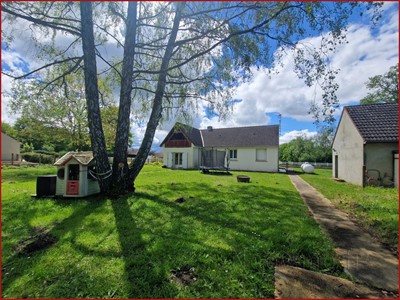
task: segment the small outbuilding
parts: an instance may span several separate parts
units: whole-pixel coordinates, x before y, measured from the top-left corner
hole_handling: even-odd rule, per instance
[[[20,149],[21,143],[18,141],[9,136],[2,132],[1,135],[1,143],[2,163],[5,164],[5,163],[12,164],[19,164],[21,161]]]
[[[100,187],[95,175],[95,163],[92,151],[88,151],[86,152],[69,152],[56,161],[54,165],[57,166],[56,196],[71,197],[83,197],[98,193],[100,192]]]
[[[348,106],[344,107],[338,127],[336,131],[333,143],[333,177],[362,186],[369,185],[398,186],[398,103],[386,103],[384,104],[379,104]]]

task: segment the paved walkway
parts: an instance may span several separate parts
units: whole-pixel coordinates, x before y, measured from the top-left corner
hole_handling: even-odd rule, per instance
[[[360,229],[356,224],[349,219],[348,215],[334,207],[332,203],[310,185],[297,175],[289,175],[292,182],[311,211],[315,219],[328,234],[332,240],[339,259],[346,272],[352,276],[354,280],[368,285],[369,286],[388,291],[398,292],[398,259],[391,252],[384,248],[368,234]]]

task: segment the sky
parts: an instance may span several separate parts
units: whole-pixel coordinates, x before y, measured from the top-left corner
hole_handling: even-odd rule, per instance
[[[284,65],[279,70],[278,74],[268,75],[268,68],[254,69],[254,76],[250,81],[239,85],[233,96],[235,100],[232,113],[226,120],[219,120],[217,116],[208,114],[205,108],[200,110],[198,115],[193,117],[192,126],[202,129],[211,126],[215,128],[281,124],[281,130],[280,143],[286,143],[300,135],[311,137],[316,136],[316,127],[311,116],[308,112],[313,101],[318,100],[321,93],[318,87],[309,87],[293,73],[294,63],[291,56],[283,57]],[[386,2],[384,6],[384,14],[377,27],[371,28],[367,16],[352,16],[347,37],[349,43],[338,47],[335,53],[329,56],[332,67],[340,70],[337,79],[339,86],[337,94],[341,107],[336,111],[335,116],[338,121],[343,105],[357,105],[360,99],[367,95],[366,83],[369,77],[385,73],[398,62],[399,37],[398,26],[398,2]],[[2,46],[2,65],[3,71],[10,68],[21,72],[26,71],[28,65],[32,68],[36,67],[35,58],[21,37],[12,49],[5,51]],[[18,116],[10,114],[8,107],[8,98],[5,94],[11,88],[12,79],[2,75],[2,121],[13,123]],[[176,120],[170,120],[163,123],[156,132],[153,144],[153,149],[160,150],[159,145],[172,127]],[[132,125],[134,137],[134,148],[138,148],[145,130],[143,126]],[[317,35],[301,42],[315,44],[321,40]]]

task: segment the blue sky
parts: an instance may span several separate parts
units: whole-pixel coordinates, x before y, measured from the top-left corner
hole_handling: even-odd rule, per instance
[[[287,142],[299,135],[311,137],[315,135],[317,130],[312,117],[308,113],[311,104],[315,101],[319,102],[321,92],[318,88],[306,86],[303,81],[298,79],[293,71],[293,62],[290,57],[283,57],[285,65],[279,70],[279,74],[269,77],[266,73],[267,69],[256,71],[252,80],[248,83],[243,84],[238,88],[234,98],[242,100],[235,104],[231,118],[225,121],[219,121],[217,117],[210,118],[206,115],[198,123],[200,129],[210,125],[217,127],[231,127],[270,124],[279,124],[277,114],[281,113],[281,143]],[[340,69],[337,79],[339,86],[337,94],[341,107],[335,114],[337,124],[343,106],[359,104],[359,100],[366,96],[368,91],[365,86],[368,78],[388,71],[390,67],[398,63],[398,2],[384,4],[384,15],[376,27],[370,26],[368,15],[361,16],[357,15],[352,16],[348,33],[348,44],[341,46],[328,58],[334,68]],[[318,44],[320,37],[308,38],[305,42],[312,44]]]
[[[216,128],[261,125],[279,124],[277,113],[281,113],[281,143],[287,142],[299,135],[311,137],[315,135],[316,129],[312,118],[308,113],[311,103],[320,99],[321,91],[314,87],[307,87],[303,81],[297,78],[293,70],[294,63],[292,57],[283,57],[284,66],[279,69],[279,74],[268,76],[266,68],[254,69],[254,76],[250,81],[239,85],[234,93],[233,98],[241,101],[234,101],[232,114],[225,120],[219,120],[218,116],[208,113],[205,107],[193,119],[192,126],[199,128],[205,128],[210,125]],[[354,15],[351,19],[348,35],[348,44],[338,47],[335,53],[329,57],[333,67],[340,69],[337,79],[340,87],[337,93],[341,106],[358,104],[360,99],[368,93],[365,84],[369,77],[387,72],[391,66],[398,62],[398,2],[386,2],[382,19],[375,28],[371,28],[368,16]],[[2,65],[3,71],[12,69],[17,72],[28,71],[28,66],[33,69],[41,65],[30,46],[23,37],[23,27],[16,35],[12,49],[5,49],[2,42]],[[2,75],[2,120],[8,122],[14,122],[17,116],[11,114],[7,108],[8,102],[7,92],[11,87],[12,79]],[[175,119],[164,122],[156,132],[154,143],[155,149],[173,126]],[[139,146],[144,133],[144,127],[135,125],[132,129],[135,139],[135,147]],[[312,44],[318,44],[320,37],[315,36],[301,42]],[[118,54],[121,49],[111,49],[107,51],[114,51]],[[339,119],[341,110],[336,112],[336,118]]]

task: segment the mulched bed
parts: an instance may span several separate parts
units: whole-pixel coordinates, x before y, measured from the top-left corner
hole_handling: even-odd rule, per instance
[[[195,281],[197,280],[197,278],[194,272],[194,268],[187,265],[184,266],[173,270],[172,269],[170,276],[170,281],[173,282],[178,283],[176,284],[187,286],[191,284]]]
[[[57,242],[57,238],[49,232],[49,228],[35,227],[32,231],[32,235],[25,239],[18,242],[14,249],[17,254],[26,254],[45,249],[51,246]]]

